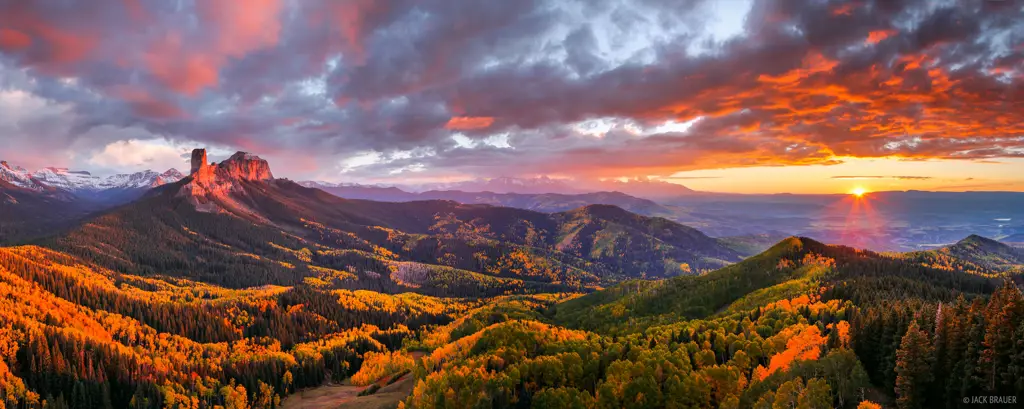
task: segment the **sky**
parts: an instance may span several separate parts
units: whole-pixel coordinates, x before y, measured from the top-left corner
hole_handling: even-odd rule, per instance
[[[187,167],[190,149],[206,146],[214,160],[241,149],[269,159],[276,175],[299,180],[368,183],[425,183],[506,176],[593,179],[651,178],[711,191],[821,193],[845,192],[859,186],[874,190],[1024,190],[1024,2],[1007,0],[757,0],[79,0],[0,1],[0,159],[29,168],[58,166],[104,173]]]

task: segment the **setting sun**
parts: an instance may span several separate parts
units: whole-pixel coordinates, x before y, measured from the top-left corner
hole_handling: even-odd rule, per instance
[[[868,194],[868,190],[862,187],[854,187],[849,193],[857,197],[863,197],[867,192]]]

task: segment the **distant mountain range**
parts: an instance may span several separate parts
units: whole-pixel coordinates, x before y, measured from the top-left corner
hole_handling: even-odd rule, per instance
[[[300,182],[302,186],[317,188],[342,198],[395,202],[404,202],[422,200],[450,200],[467,204],[487,204],[497,206],[513,207],[544,212],[560,212],[594,204],[603,204],[614,205],[635,213],[650,216],[668,216],[672,214],[671,210],[653,201],[632,196],[619,192],[598,192],[569,194],[561,193],[500,193],[488,191],[481,192],[452,190],[433,190],[421,192],[409,192],[396,187],[384,187],[361,185],[334,185],[317,182]]]
[[[436,191],[482,192],[504,194],[558,194],[569,195],[602,192],[617,192],[636,197],[655,200],[703,193],[692,190],[680,184],[650,179],[606,180],[594,180],[590,181],[552,178],[543,176],[532,178],[519,178],[511,177],[485,178],[449,183],[432,183],[416,185],[392,186],[367,185],[313,181],[300,182],[303,186],[322,188],[380,189],[385,190],[399,190],[411,193],[420,193]]]

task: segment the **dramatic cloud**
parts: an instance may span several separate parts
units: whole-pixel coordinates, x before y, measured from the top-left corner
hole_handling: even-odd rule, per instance
[[[0,131],[5,159],[35,164],[117,167],[168,164],[185,145],[200,144],[225,151],[250,149],[275,161],[275,174],[341,180],[429,179],[511,175],[557,175],[569,177],[668,177],[679,171],[758,166],[834,164],[851,157],[981,160],[1024,157],[1024,4],[1015,1],[663,0],[307,0],[198,1],[96,0],[88,1],[0,1]]]

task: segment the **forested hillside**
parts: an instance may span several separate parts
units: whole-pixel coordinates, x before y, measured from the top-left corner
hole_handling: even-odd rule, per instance
[[[557,304],[540,316],[498,323],[436,351],[420,365],[423,379],[403,407],[458,407],[462,405],[601,408],[707,407],[748,408],[809,407],[877,407],[924,408],[965,407],[962,396],[1018,396],[1024,389],[1018,373],[1024,361],[1024,301],[1017,287],[994,271],[980,275],[925,266],[901,259],[839,246],[829,246],[804,238],[789,238],[763,254],[701,277],[681,277],[655,282],[631,282]]]
[[[976,235],[972,235],[952,245],[934,250],[908,253],[903,256],[912,260],[930,265],[936,268],[947,269],[982,274],[989,272],[1016,274],[1024,273],[1024,249],[1010,246],[997,241]]]
[[[102,269],[78,259],[36,247],[0,248],[0,392],[0,397],[10,408],[37,407],[44,401],[51,407],[92,408],[220,407],[273,407],[273,402],[294,389],[321,385],[325,380],[342,380],[359,370],[363,354],[372,351],[385,352],[397,348],[431,324],[444,324],[481,301],[473,300],[439,299],[415,294],[387,295],[369,291],[324,290],[304,285],[289,288],[269,286],[247,290],[234,290],[183,280],[161,281]]]
[[[761,254],[711,273],[653,281],[632,280],[591,294],[442,298],[410,293],[387,295],[375,291],[335,289],[332,275],[308,277],[292,285],[234,289],[156,274],[140,275],[106,269],[85,260],[36,246],[0,249],[0,353],[0,384],[11,407],[130,408],[189,407],[277,408],[291,392],[345,380],[369,395],[399,379],[409,378],[409,396],[393,403],[404,408],[520,407],[635,408],[682,407],[871,407],[865,398],[888,407],[960,407],[961,395],[1020,394],[1024,389],[1016,370],[1024,363],[1024,300],[1005,272],[937,268],[902,257],[822,244],[807,238],[788,238]]]
[[[905,259],[903,255],[886,255],[840,246],[826,245],[808,238],[793,237],[782,241],[765,252],[738,263],[701,276],[678,277],[656,282],[630,281],[558,306],[555,317],[563,324],[589,329],[609,329],[625,331],[639,331],[654,323],[676,320],[705,318],[734,304],[752,307],[794,296],[825,286],[839,298],[860,302],[916,296],[950,301],[959,294],[990,294],[998,285],[999,272],[994,270],[973,271],[969,273],[941,268]]]

